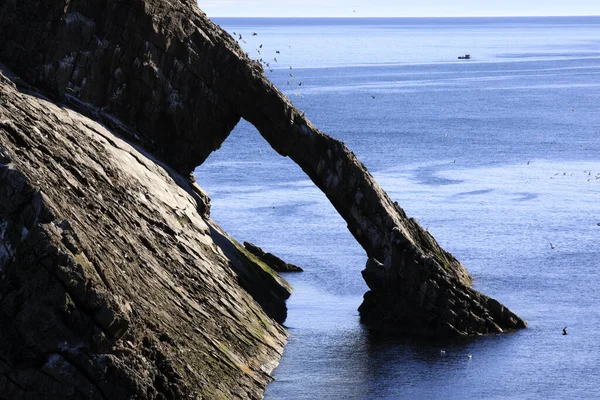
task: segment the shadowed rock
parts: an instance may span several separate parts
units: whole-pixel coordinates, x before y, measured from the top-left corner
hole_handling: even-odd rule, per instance
[[[257,257],[268,265],[274,270],[278,272],[303,272],[303,269],[295,265],[287,263],[278,257],[270,253],[266,252],[261,248],[253,244],[248,242],[244,242],[244,247],[251,253]]]

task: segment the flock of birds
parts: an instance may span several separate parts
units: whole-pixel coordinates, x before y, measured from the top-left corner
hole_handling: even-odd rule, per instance
[[[275,50],[275,55],[271,61],[260,57],[256,60],[264,66],[270,72],[274,72],[271,62],[278,63],[277,55],[281,54],[281,50]],[[286,82],[288,86],[296,85],[300,87],[302,86],[302,82],[297,80],[295,76],[292,72],[288,72],[291,79]],[[247,44],[246,40],[243,39],[243,35],[240,33],[232,32],[234,39],[237,35],[237,41]],[[593,176],[596,180],[600,179],[600,172],[592,176],[592,171],[585,171],[583,172],[589,176],[588,181],[590,181]],[[263,45],[261,42],[256,49],[257,55],[262,56],[263,54]],[[567,327],[562,328],[562,335],[567,335]],[[445,357],[446,351],[444,350],[440,350],[440,355]],[[555,250],[556,245],[550,242],[550,248]],[[467,353],[467,358],[471,361],[472,355]],[[301,93],[295,92],[293,93],[297,96],[302,97]],[[254,32],[253,31],[252,36],[258,36],[258,33]],[[289,70],[292,71],[293,67],[289,64]],[[377,96],[371,95],[373,101]],[[563,172],[563,176],[567,176],[567,172]],[[527,165],[530,165],[530,161],[527,161]],[[553,176],[557,176],[561,173],[557,173]],[[291,45],[287,46],[292,49]],[[600,226],[600,222],[596,225]],[[553,177],[549,178],[553,180]],[[445,135],[447,138],[448,134]]]
[[[584,169],[583,174],[588,176],[587,181],[591,181],[593,177],[596,180],[600,179],[600,172],[599,172],[594,175],[592,175],[592,171],[585,170]],[[554,177],[561,176],[573,176],[574,174],[575,173],[570,173],[570,175],[567,175],[567,172],[562,172],[562,175],[559,171],[552,176],[551,175],[550,179],[554,179]],[[550,243],[550,249],[554,250],[557,246],[556,244]],[[563,334],[566,335],[566,326],[563,331]],[[596,226],[600,226],[600,222],[598,222]],[[527,165],[531,164],[528,160]]]
[[[592,171],[590,171],[584,170],[583,173],[588,176],[588,177],[587,181],[591,181],[592,178],[596,178],[594,179],[596,180],[600,179],[600,172],[595,174],[596,175],[592,175]],[[560,176],[560,172],[558,172],[554,174],[554,176],[550,177],[550,179],[554,179],[555,176]],[[567,172],[564,172],[563,171],[562,176],[567,176]],[[568,176],[572,176],[575,174],[573,173],[572,173]],[[528,164],[529,166],[529,161]]]
[[[266,71],[267,69],[270,73],[274,72],[274,63],[279,63],[277,56],[282,54],[281,50],[276,49],[274,55],[272,54],[267,58],[267,53],[261,42],[255,50],[259,57],[255,61],[259,62]],[[287,86],[296,86],[301,87],[304,83],[297,79],[293,72],[293,67],[289,64],[289,77],[286,83]],[[244,36],[240,33],[233,31],[232,36],[239,44],[240,42],[245,44],[249,43],[244,38]],[[299,97],[304,97],[297,91],[293,93]],[[251,36],[258,36],[258,32],[252,32]],[[376,98],[374,95],[371,95],[372,100]],[[288,45],[289,49],[293,49],[291,45]],[[248,53],[245,54],[250,57]]]
[[[261,57],[265,51],[261,42],[256,49],[255,49],[259,57],[255,60],[262,64],[264,68],[269,70],[270,73],[274,71],[272,63],[278,63],[277,55],[281,55],[281,50],[275,50],[275,54],[271,60],[270,55],[268,59],[265,54],[265,58]],[[289,64],[289,77],[292,78],[287,80],[287,86],[302,86],[302,82],[296,79],[296,78],[292,71],[293,67]],[[243,39],[242,33],[232,32],[232,36],[235,38],[237,37],[236,41],[241,42],[247,45],[247,41]],[[252,36],[258,36],[258,33],[254,32],[253,31]],[[298,96],[302,96],[300,93],[296,92],[294,93]],[[289,49],[293,49],[291,45],[288,45]],[[250,55],[246,52],[247,56]]]
[[[562,335],[568,335],[567,328],[568,327],[564,327],[562,330]],[[442,349],[441,351],[440,349],[440,356],[446,356],[446,351]],[[467,353],[467,357],[470,361],[472,358],[472,354],[469,353],[468,355]]]

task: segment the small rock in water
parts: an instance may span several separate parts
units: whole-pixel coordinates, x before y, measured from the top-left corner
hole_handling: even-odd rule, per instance
[[[278,272],[303,272],[303,269],[295,265],[287,263],[276,256],[270,253],[265,252],[263,249],[253,244],[248,242],[243,242],[245,248],[274,270]]]

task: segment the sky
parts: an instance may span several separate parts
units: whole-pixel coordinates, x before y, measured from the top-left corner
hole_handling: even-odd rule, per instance
[[[199,7],[210,17],[445,17],[468,16],[551,16],[600,15],[600,0],[505,0],[499,1],[477,0],[309,0],[305,1],[291,0],[198,0]]]

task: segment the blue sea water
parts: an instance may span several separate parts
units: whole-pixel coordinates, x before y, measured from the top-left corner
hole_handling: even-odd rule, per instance
[[[212,198],[212,218],[240,241],[248,240],[305,269],[305,273],[285,275],[296,290],[288,302],[290,341],[265,395],[269,399],[600,399],[600,17],[559,18],[341,19],[216,19],[217,23],[243,40],[239,42],[252,57],[268,62],[267,75],[321,130],[345,142],[356,153],[391,197],[433,234],[444,248],[454,254],[473,275],[475,288],[503,302],[530,323],[528,329],[511,334],[444,343],[402,338],[390,339],[375,338],[360,325],[357,309],[367,288],[360,275],[367,258],[329,202],[293,162],[276,154],[251,125],[241,122],[219,151],[215,152],[194,174]],[[472,60],[456,59],[468,52]],[[569,335],[560,335],[566,325]]]

